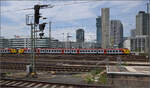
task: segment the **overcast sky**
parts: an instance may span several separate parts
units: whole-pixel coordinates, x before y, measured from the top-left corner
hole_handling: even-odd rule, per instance
[[[31,8],[36,4],[50,4],[55,5],[53,8],[41,9],[40,12],[43,16],[48,18],[49,19],[45,20],[47,22],[52,21],[52,36],[56,39],[63,40],[63,33],[64,33],[66,38],[66,36],[68,32],[72,36],[71,40],[75,40],[75,33],[76,29],[81,28],[85,29],[85,37],[86,41],[94,41],[96,38],[96,17],[101,15],[101,8],[110,8],[110,19],[120,20],[123,24],[124,30],[124,36],[130,36],[130,31],[131,29],[135,29],[135,18],[139,11],[143,10],[146,11],[146,6],[147,0],[141,0],[125,1],[127,0],[122,1],[118,0],[114,1],[110,1],[104,0],[106,1],[51,1],[53,2],[47,1],[1,1],[1,34],[6,38],[13,38],[15,34],[16,35],[20,36],[29,37],[30,35],[30,27],[26,25],[25,20],[25,15],[28,14],[32,14],[34,13],[33,9],[27,10],[21,10],[24,9]],[[45,32],[45,36],[48,36],[48,26],[47,24]]]

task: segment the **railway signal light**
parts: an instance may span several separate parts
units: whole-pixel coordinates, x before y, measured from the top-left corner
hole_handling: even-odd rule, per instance
[[[46,23],[43,23],[39,25],[40,32],[41,31],[43,31],[45,27]]]
[[[39,24],[39,18],[41,17],[39,12],[40,10],[40,5],[35,5],[34,8],[35,11],[34,18],[35,16],[34,20],[35,24]]]

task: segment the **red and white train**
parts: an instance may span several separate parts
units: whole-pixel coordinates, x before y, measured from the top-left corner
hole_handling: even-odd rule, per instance
[[[76,49],[70,48],[72,49],[68,48],[36,48],[35,51],[37,54],[78,54],[76,55],[81,54],[111,54],[111,55],[115,54],[113,55],[118,54],[122,55],[126,54],[130,54],[130,50],[128,49]],[[31,53],[31,49],[30,48],[16,49],[12,49],[9,48],[5,49],[0,49],[0,53],[9,53],[7,54],[11,53],[9,54],[13,53],[26,54],[27,54]]]

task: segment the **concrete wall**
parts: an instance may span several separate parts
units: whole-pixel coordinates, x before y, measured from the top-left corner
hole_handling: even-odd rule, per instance
[[[110,75],[111,74],[108,75],[109,79],[110,82],[113,87],[114,88],[150,88],[150,76],[142,76],[144,75],[139,76],[135,75],[137,76],[133,75],[114,75],[116,74]]]

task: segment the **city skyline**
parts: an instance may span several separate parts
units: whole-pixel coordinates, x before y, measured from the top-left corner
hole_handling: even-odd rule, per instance
[[[69,33],[73,36],[71,40],[75,41],[76,29],[81,28],[85,29],[85,41],[89,41],[97,39],[96,38],[96,18],[101,15],[101,8],[105,8],[106,7],[110,8],[110,20],[116,19],[122,21],[124,28],[124,34],[125,36],[129,36],[130,30],[135,28],[135,21],[136,15],[138,11],[142,10],[146,11],[146,5],[147,1],[131,1],[130,5],[128,1],[113,1],[111,2],[105,1],[85,2],[81,3],[81,1],[76,2],[72,1],[57,3],[59,2],[50,2],[46,1],[49,3],[56,6],[53,7],[55,8],[44,9],[39,12],[42,13],[42,16],[48,17],[48,21],[52,21],[52,36],[56,39],[62,40],[62,33]],[[28,14],[33,13],[33,8],[32,10],[18,11],[14,12],[13,13],[14,7],[16,10],[20,9],[24,9],[33,7],[36,4],[47,4],[44,2],[35,2],[29,1],[32,2],[27,4],[21,2],[28,2],[26,1],[2,1],[1,10],[1,22],[2,36],[3,36],[7,38],[11,38],[15,35],[24,36],[29,36],[30,34],[30,27],[26,26],[25,23],[25,15]],[[47,37],[48,35],[48,26],[47,26],[45,31],[46,35]],[[65,6],[64,3],[65,4],[73,4],[71,5]],[[64,5],[64,6],[61,6],[61,4]],[[16,7],[16,3],[18,4]],[[46,12],[50,11],[49,12],[49,13]],[[129,14],[128,15],[128,16],[125,15]],[[10,11],[11,11],[13,12],[9,12]]]

